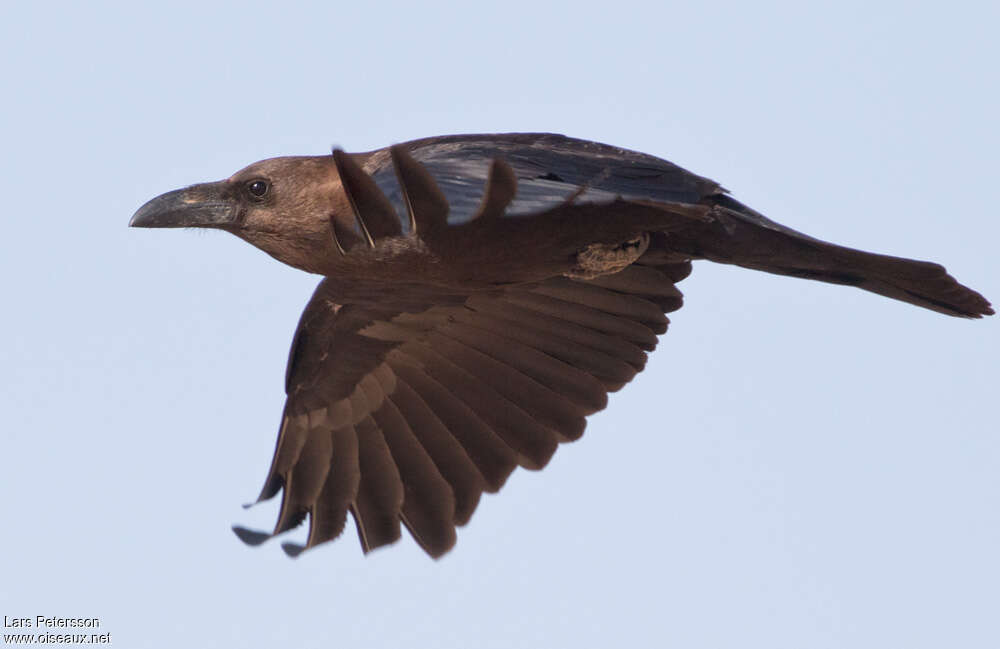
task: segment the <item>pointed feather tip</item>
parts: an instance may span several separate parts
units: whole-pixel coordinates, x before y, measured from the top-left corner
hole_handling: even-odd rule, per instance
[[[263,502],[272,498],[280,492],[284,485],[284,478],[276,475],[269,475],[256,500],[251,505]]]
[[[269,533],[250,529],[240,526],[234,525],[231,529],[238,538],[247,545],[253,547],[261,545],[273,536]]]
[[[499,157],[492,160],[481,203],[472,220],[500,218],[516,194],[517,188],[517,179],[515,173],[508,163]]]
[[[435,228],[447,226],[447,217],[449,210],[449,202],[428,170],[410,154],[405,146],[397,144],[389,148],[390,156],[408,213],[411,233],[421,233],[422,237]]]
[[[242,509],[248,510],[265,501],[269,499],[269,497],[265,497],[263,492],[256,500],[241,504]]]
[[[991,316],[995,315],[995,311],[990,301],[980,294],[976,293],[976,295],[979,299],[973,310],[978,311],[972,316],[975,318],[981,318],[985,316]]]
[[[307,549],[307,546],[290,542],[286,542],[281,545],[282,550],[291,558],[296,558]]]
[[[279,478],[275,480],[270,479],[264,484],[259,493],[256,500],[240,505],[244,509],[249,509],[275,497],[285,484],[283,479]]]

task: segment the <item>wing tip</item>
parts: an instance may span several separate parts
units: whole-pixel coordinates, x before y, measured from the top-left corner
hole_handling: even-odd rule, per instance
[[[231,528],[235,535],[245,544],[252,547],[259,546],[274,536],[269,533],[257,530],[254,530],[237,525],[233,525]]]
[[[281,543],[281,547],[287,556],[293,559],[297,558],[309,547],[307,546],[290,542]]]

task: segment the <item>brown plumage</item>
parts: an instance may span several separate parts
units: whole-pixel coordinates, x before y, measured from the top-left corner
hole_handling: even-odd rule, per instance
[[[275,453],[259,499],[282,493],[282,506],[272,534],[234,528],[242,540],[256,545],[309,519],[307,545],[284,544],[290,555],[337,537],[352,514],[365,552],[398,540],[402,524],[430,556],[438,557],[455,545],[455,528],[469,521],[484,491],[498,491],[516,466],[542,469],[561,443],[580,438],[589,415],[607,406],[607,393],[621,388],[639,372],[683,299],[675,284],[690,274],[692,260],[705,259],[781,274],[850,285],[953,316],[977,318],[994,312],[983,296],[961,285],[936,264],[867,253],[819,241],[771,221],[728,196],[719,185],[656,157],[547,133],[434,137],[368,153],[263,160],[220,182],[193,186],[154,198],[136,213],[131,224],[140,227],[211,227],[230,231],[285,263],[324,276],[302,316],[290,351],[286,381],[287,401]]]

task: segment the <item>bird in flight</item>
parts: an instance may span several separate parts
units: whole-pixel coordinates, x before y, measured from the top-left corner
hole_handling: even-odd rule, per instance
[[[252,164],[223,181],[198,184],[153,198],[133,214],[131,227],[194,227],[227,230],[290,266],[323,276],[302,315],[291,345],[285,380],[286,401],[273,460],[258,501],[283,493],[276,526],[269,533],[233,527],[240,539],[254,546],[309,520],[306,544],[284,543],[290,556],[339,536],[352,514],[364,552],[398,541],[402,524],[429,555],[439,557],[456,544],[456,527],[469,522],[483,492],[497,492],[516,467],[544,468],[559,444],[580,438],[589,415],[606,407],[607,393],[619,390],[641,370],[683,297],[676,286],[700,259],[859,288],[952,316],[975,318],[994,313],[986,298],[957,282],[938,264],[869,253],[820,241],[772,221],[734,199],[718,184],[656,157],[603,144],[551,134],[437,136],[364,153],[268,159]]]

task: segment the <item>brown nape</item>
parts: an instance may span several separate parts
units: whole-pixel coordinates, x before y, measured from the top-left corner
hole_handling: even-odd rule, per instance
[[[354,231],[351,204],[343,189],[337,167],[332,156],[288,157],[265,160],[249,166],[230,178],[230,182],[239,184],[262,178],[270,186],[263,199],[246,202],[238,226],[233,233],[282,262],[308,272],[322,274],[341,256],[332,233],[331,219],[350,245],[361,239]]]

